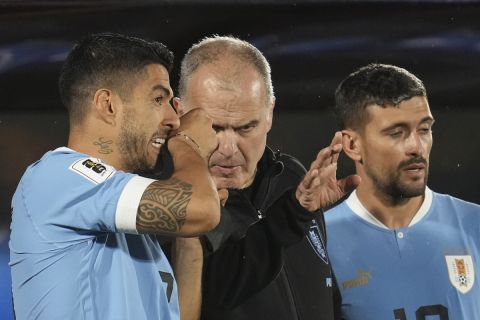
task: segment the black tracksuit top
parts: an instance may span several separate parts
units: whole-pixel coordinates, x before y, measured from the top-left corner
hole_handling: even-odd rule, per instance
[[[305,210],[297,201],[294,194],[297,186],[305,174],[305,169],[297,159],[279,152],[274,153],[267,147],[263,156],[258,165],[255,179],[251,187],[243,190],[229,190],[229,197],[225,206],[222,210],[222,218],[219,226],[205,236],[204,241],[206,254],[203,275],[202,320],[320,320],[331,320],[338,313],[339,297],[326,252],[326,235],[322,211],[313,214]]]

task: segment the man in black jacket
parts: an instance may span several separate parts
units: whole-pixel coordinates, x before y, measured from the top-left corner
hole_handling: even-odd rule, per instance
[[[218,147],[209,160],[209,168],[218,188],[229,188],[229,195],[220,226],[207,236],[210,244],[221,243],[205,249],[213,252],[205,257],[203,276],[203,288],[202,319],[239,319],[303,319],[334,319],[334,282],[326,251],[325,229],[321,208],[330,205],[345,194],[345,190],[359,183],[355,176],[340,180],[336,180],[336,164],[341,147],[341,136],[335,136],[330,146],[320,151],[308,173],[295,158],[279,153],[272,152],[266,145],[266,136],[271,127],[275,100],[271,81],[269,64],[259,50],[247,42],[231,37],[214,37],[205,39],[190,48],[182,63],[179,91],[181,97],[173,102],[180,112],[202,107],[212,119],[219,143]]]

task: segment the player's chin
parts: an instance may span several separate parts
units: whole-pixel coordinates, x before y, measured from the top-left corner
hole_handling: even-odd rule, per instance
[[[158,153],[156,152],[152,152],[148,151],[142,156],[144,157],[138,157],[136,162],[137,168],[138,171],[143,172],[148,172],[152,171],[155,167],[157,162],[158,157]]]
[[[217,189],[239,189],[240,187],[240,183],[235,178],[231,177],[228,178],[214,175],[213,177],[216,185]]]
[[[408,197],[408,198],[412,197],[421,196],[425,194],[426,185],[424,181],[418,181],[415,183],[409,183],[402,188],[404,196]]]
[[[162,149],[152,146],[151,146],[146,150],[145,154],[145,158],[146,158],[148,163],[153,163],[154,166],[156,162],[161,151],[160,150]]]

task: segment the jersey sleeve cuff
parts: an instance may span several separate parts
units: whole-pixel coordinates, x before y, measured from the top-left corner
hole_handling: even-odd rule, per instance
[[[118,232],[131,233],[138,233],[136,227],[136,220],[138,208],[141,198],[146,188],[155,180],[138,176],[135,176],[126,184],[121,194],[117,205],[115,217],[115,225]]]

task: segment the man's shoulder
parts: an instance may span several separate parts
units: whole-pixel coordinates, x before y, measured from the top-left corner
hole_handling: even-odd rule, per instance
[[[56,181],[61,181],[63,185],[68,184],[68,180],[74,182],[77,186],[83,183],[88,184],[100,184],[110,178],[117,173],[116,169],[105,163],[100,159],[81,153],[75,151],[65,147],[62,147],[46,153],[43,157],[28,168],[26,174],[30,175],[31,181],[43,181],[48,180],[52,185]]]
[[[324,215],[326,224],[330,225],[333,224],[340,223],[344,223],[350,220],[349,218],[351,217],[353,212],[347,204],[346,200],[342,200],[342,201],[337,202],[334,206],[325,211]]]
[[[451,195],[433,192],[433,202],[436,208],[441,210],[454,211],[460,214],[478,214],[480,219],[480,205],[475,203],[464,200]]]
[[[100,160],[81,153],[76,152],[67,148],[60,148],[55,150],[47,152],[41,159],[29,166],[22,178],[17,188],[16,197],[14,196],[12,205],[16,211],[22,208],[22,203],[37,208],[51,208],[54,203],[60,206],[62,203],[67,203],[76,199],[84,199],[91,196],[93,191],[103,189],[108,187],[109,192],[108,196],[122,192],[125,185],[130,179],[131,174],[117,171],[112,167],[104,163]],[[99,198],[102,193],[98,194]]]
[[[87,156],[80,153],[74,151],[65,147],[61,147],[47,152],[38,160],[29,166],[26,173],[31,174],[39,175],[44,174],[52,174],[52,178],[68,169],[71,164],[80,159]]]

